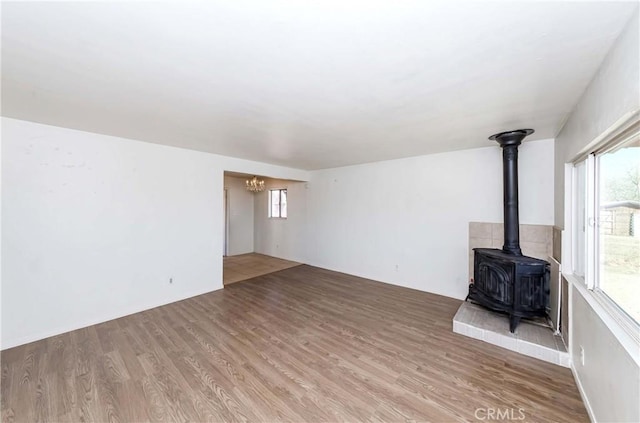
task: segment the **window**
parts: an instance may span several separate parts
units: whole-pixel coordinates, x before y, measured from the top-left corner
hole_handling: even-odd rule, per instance
[[[596,281],[599,288],[613,300],[637,322],[640,322],[640,226],[638,222],[640,218],[640,146],[627,143],[596,157],[597,192],[596,197],[597,229],[596,233],[597,241],[596,247],[598,255]]]
[[[596,150],[583,160],[574,164],[572,187],[572,264],[574,276],[582,277],[589,288],[614,302],[616,306],[637,323],[640,322],[640,138],[636,129],[632,136],[620,137]]]
[[[278,189],[276,190],[269,190],[269,205],[268,216],[271,218],[287,218],[287,189]]]

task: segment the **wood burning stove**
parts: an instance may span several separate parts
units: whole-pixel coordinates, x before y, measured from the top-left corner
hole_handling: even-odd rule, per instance
[[[514,332],[521,318],[525,317],[546,316],[549,298],[549,262],[522,255],[519,243],[518,184],[518,147],[526,136],[534,132],[531,128],[494,134],[489,139],[497,141],[503,149],[504,232],[504,244],[502,249],[474,248],[474,281],[469,286],[469,292],[467,299],[493,310],[507,313],[510,318],[510,331]]]

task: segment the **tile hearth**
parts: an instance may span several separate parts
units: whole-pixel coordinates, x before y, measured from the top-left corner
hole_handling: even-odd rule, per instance
[[[565,367],[570,367],[570,360],[569,355],[560,336],[556,335],[550,327],[535,321],[522,319],[514,334],[509,332],[509,318],[505,315],[490,311],[478,305],[468,302],[463,302],[453,319],[453,332],[499,346],[522,354]]]

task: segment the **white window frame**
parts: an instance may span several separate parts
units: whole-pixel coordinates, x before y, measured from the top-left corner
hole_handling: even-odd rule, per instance
[[[563,247],[569,250],[562,254],[569,265],[563,268],[563,275],[583,296],[628,351],[637,351],[640,344],[640,325],[632,318],[598,286],[598,264],[599,260],[598,241],[598,209],[597,205],[598,193],[598,175],[597,156],[605,154],[616,146],[626,142],[632,137],[640,137],[640,111],[628,114],[590,144],[572,162],[567,164],[565,175],[565,227],[564,236],[569,238],[563,241]],[[576,166],[582,162],[586,163],[585,192],[585,251],[579,251],[577,243],[577,213],[581,212],[576,200]],[[576,272],[577,256],[584,253],[585,272],[584,277]]]
[[[587,166],[586,161],[576,163],[571,166],[570,174],[571,180],[571,221],[573,224],[567,229],[571,230],[570,235],[567,231],[567,236],[571,235],[571,269],[576,278],[580,279],[582,283],[586,283],[586,231],[587,221],[585,203],[586,205],[586,170]],[[582,184],[579,184],[580,172],[584,173]]]
[[[287,219],[288,215],[288,201],[287,204],[287,215],[283,217],[282,214],[282,192],[284,191],[287,195],[287,201],[288,199],[288,192],[287,188],[278,188],[274,189],[268,189],[268,218],[275,219]],[[272,216],[272,194],[275,190],[279,192],[279,216]]]
[[[596,205],[597,193],[597,179],[595,162],[597,157],[592,153],[572,164],[571,183],[572,194],[571,198],[572,218],[572,253],[571,258],[572,264],[571,268],[574,276],[585,284],[588,289],[593,289],[596,285],[596,273],[597,269],[596,262],[593,258],[597,256],[597,209]],[[578,181],[579,177],[578,173],[583,170],[578,168],[584,164],[584,170],[584,186],[580,187]],[[584,223],[584,244],[580,246],[579,235],[582,229],[577,226]],[[582,195],[577,191],[583,190]],[[578,265],[580,261],[583,266]]]
[[[596,288],[597,278],[597,264],[598,260],[597,241],[597,234],[598,230],[597,219],[597,207],[596,202],[598,197],[597,192],[597,185],[598,177],[595,164],[596,158],[594,152],[587,156],[586,162],[585,195],[585,223],[586,227],[585,234],[585,281],[587,288],[592,289]]]

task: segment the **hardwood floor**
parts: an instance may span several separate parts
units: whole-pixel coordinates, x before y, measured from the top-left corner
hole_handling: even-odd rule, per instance
[[[1,352],[1,397],[2,421],[122,421],[310,422],[405,421],[472,421],[486,416],[487,409],[508,410],[515,418],[525,415],[525,421],[589,421],[569,370],[452,333],[452,318],[461,302],[457,300],[375,282],[304,265],[236,284],[214,292]]]
[[[228,256],[223,258],[223,284],[227,285],[277,271],[282,270],[300,265],[299,263],[278,258],[256,253],[250,253],[233,256]]]

